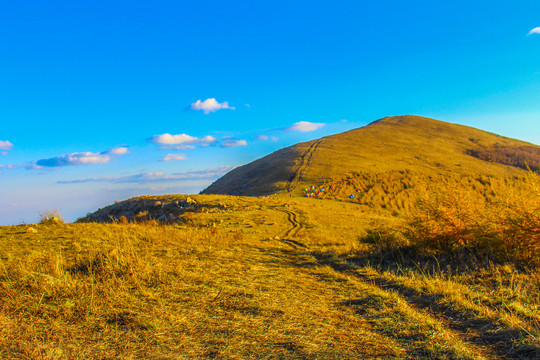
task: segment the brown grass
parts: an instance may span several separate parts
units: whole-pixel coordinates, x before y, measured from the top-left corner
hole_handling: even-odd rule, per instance
[[[427,176],[445,176],[453,174],[465,175],[520,176],[525,174],[525,163],[536,167],[540,162],[540,147],[529,143],[496,135],[491,133],[469,127],[417,116],[396,116],[381,119],[361,128],[284,148],[269,155],[233,170],[204,190],[204,194],[255,195],[271,195],[276,193],[300,195],[305,187],[336,183],[357,174],[381,174],[396,171],[412,171]],[[382,196],[377,206],[387,204]]]
[[[445,258],[438,247],[429,247],[422,253],[400,226],[419,226],[387,208],[377,208],[339,199],[283,198],[249,198],[221,196],[192,196],[196,204],[177,211],[178,222],[166,225],[155,219],[178,209],[170,204],[187,200],[185,196],[170,196],[137,198],[100,211],[99,216],[112,223],[48,223],[32,225],[36,232],[27,232],[28,226],[0,227],[0,358],[27,359],[110,359],[115,358],[138,359],[258,359],[437,358],[458,359],[531,358],[540,355],[540,277],[536,269],[512,263],[485,262],[484,266],[471,266]],[[525,220],[507,222],[511,219],[530,219],[522,210],[531,204],[517,201],[537,178],[516,187],[514,180],[464,178],[459,181],[459,193],[468,186],[477,194],[466,207],[504,206],[497,201],[506,182],[505,205],[522,207],[500,215],[507,227],[528,224]],[[391,184],[382,187],[381,202],[391,201],[392,188],[400,188]],[[453,201],[446,206],[448,214],[455,214]],[[402,178],[392,172],[396,183],[403,183]],[[121,218],[126,210],[134,218]],[[430,193],[426,201],[438,198]],[[151,204],[146,211],[140,204]],[[146,212],[139,220],[134,215]]]
[[[436,186],[427,186],[421,191],[416,210],[410,216],[406,233],[411,242],[425,249],[446,252],[469,250],[478,255],[502,262],[513,262],[536,267],[540,266],[540,175],[530,172],[526,177],[505,182],[488,181],[483,185],[490,190],[488,195],[474,186],[464,186],[457,178],[441,179]]]

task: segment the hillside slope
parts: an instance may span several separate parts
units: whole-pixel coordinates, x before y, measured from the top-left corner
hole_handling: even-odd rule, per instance
[[[264,198],[196,195],[189,200],[184,197],[144,197],[130,202],[147,209],[148,216],[156,216],[155,211],[176,206],[184,221],[167,225],[150,220],[106,224],[88,223],[65,224],[55,221],[31,225],[0,227],[0,359],[7,359],[445,359],[540,359],[540,277],[537,271],[524,272],[508,263],[498,265],[473,259],[453,262],[444,256],[420,256],[395,246],[377,247],[385,238],[377,237],[377,224],[404,226],[397,217],[381,217],[352,203],[306,198]],[[127,202],[114,205],[119,211],[133,207]],[[97,215],[120,215],[110,209]]]
[[[269,155],[233,170],[215,182],[202,192],[203,194],[264,195],[282,192],[288,192],[299,195],[306,186],[327,184],[364,173],[378,174],[391,171],[408,170],[416,171],[427,176],[446,174],[481,175],[491,175],[508,176],[522,173],[527,164],[533,168],[537,168],[540,161],[540,147],[532,144],[469,127],[418,116],[395,116],[381,119],[361,128],[284,148]]]

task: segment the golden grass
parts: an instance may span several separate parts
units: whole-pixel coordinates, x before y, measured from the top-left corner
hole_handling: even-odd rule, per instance
[[[208,194],[252,195],[292,194],[297,195],[303,194],[302,189],[308,187],[334,183],[359,174],[378,174],[396,171],[412,171],[427,176],[435,176],[455,174],[464,175],[490,175],[500,177],[525,175],[525,162],[536,166],[540,161],[540,147],[521,141],[504,137],[469,127],[417,116],[394,116],[375,121],[367,126],[282,149],[262,158],[233,170],[208,187],[203,193]],[[385,204],[383,196],[377,205]]]
[[[0,355],[9,358],[202,358],[213,357],[240,358],[355,357],[364,352],[382,355],[399,353],[386,340],[363,325],[354,314],[342,311],[334,302],[342,297],[333,289],[318,289],[318,281],[307,273],[288,264],[289,258],[263,241],[253,242],[236,233],[225,233],[215,228],[178,228],[171,226],[74,224],[70,225],[38,225],[36,237],[23,234],[24,227],[9,227],[2,230],[1,312]]]
[[[200,358],[261,359],[431,358],[452,359],[531,358],[540,356],[540,278],[537,268],[522,266],[523,258],[496,264],[497,257],[475,264],[470,261],[457,262],[437,247],[422,243],[423,249],[413,246],[416,240],[402,227],[412,230],[429,225],[426,231],[446,233],[425,221],[429,213],[424,206],[424,224],[418,213],[408,220],[402,207],[397,215],[391,206],[379,208],[340,198],[251,198],[224,196],[191,196],[194,205],[177,207],[187,196],[139,197],[98,211],[105,224],[47,222],[30,226],[0,227],[0,358],[40,359],[196,359]],[[501,212],[495,225],[521,235],[515,228],[529,222],[508,220],[535,217],[534,202],[519,201],[538,178],[533,176],[525,181],[515,179],[462,177],[445,185],[456,187],[456,194],[441,186],[439,195],[427,192],[422,206],[439,204],[449,217],[460,202],[440,202],[441,196],[465,196],[468,202],[461,204],[476,217],[475,207],[504,206],[512,211]],[[386,195],[401,193],[411,174],[389,173],[395,184],[382,185]],[[177,222],[165,225],[156,218],[173,213]],[[376,181],[384,178],[359,175],[351,181]],[[382,202],[392,201],[392,196],[381,197]]]
[[[505,183],[492,181],[488,178],[481,190],[473,184],[468,186],[453,178],[441,179],[436,186],[426,186],[420,193],[418,205],[408,221],[406,234],[414,244],[428,250],[450,252],[469,250],[478,255],[502,262],[510,261],[540,267],[540,175],[530,172],[526,177],[519,179],[512,179]],[[485,188],[489,189],[487,194]]]

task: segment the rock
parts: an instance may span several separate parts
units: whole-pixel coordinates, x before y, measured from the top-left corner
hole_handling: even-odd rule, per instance
[[[34,227],[31,227],[27,228],[25,232],[28,233],[38,233],[37,229],[34,228]]]

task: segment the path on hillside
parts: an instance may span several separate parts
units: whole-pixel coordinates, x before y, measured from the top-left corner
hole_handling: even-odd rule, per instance
[[[448,282],[448,287],[429,286],[429,279],[401,279],[390,273],[348,263],[331,254],[315,252],[306,245],[310,242],[303,238],[306,229],[299,214],[292,208],[273,208],[286,215],[287,228],[277,240],[291,247],[271,249],[267,255],[280,262],[285,268],[297,268],[299,279],[310,275],[318,284],[320,291],[337,291],[334,307],[345,314],[351,312],[355,313],[359,321],[368,323],[370,329],[389,339],[403,349],[404,358],[410,358],[519,359],[540,358],[539,349],[521,342],[529,328],[534,328],[533,322],[525,316],[517,316],[513,328],[503,323],[500,316],[516,316],[515,312],[506,309],[495,303],[483,304],[473,301],[465,294],[456,293],[455,284]],[[342,298],[343,294],[349,294],[347,299]]]
[[[299,164],[294,170],[285,187],[288,192],[291,192],[297,186],[305,171],[309,165],[312,159],[313,155],[318,147],[322,143],[322,139],[314,141],[302,156]]]
[[[279,240],[284,243],[293,247],[294,248],[299,247],[306,248],[306,245],[296,240],[292,239],[294,237],[298,234],[298,232],[304,228],[304,227],[299,220],[299,214],[291,210],[283,209],[274,209],[285,214],[289,227],[283,232],[281,236],[278,236]]]

